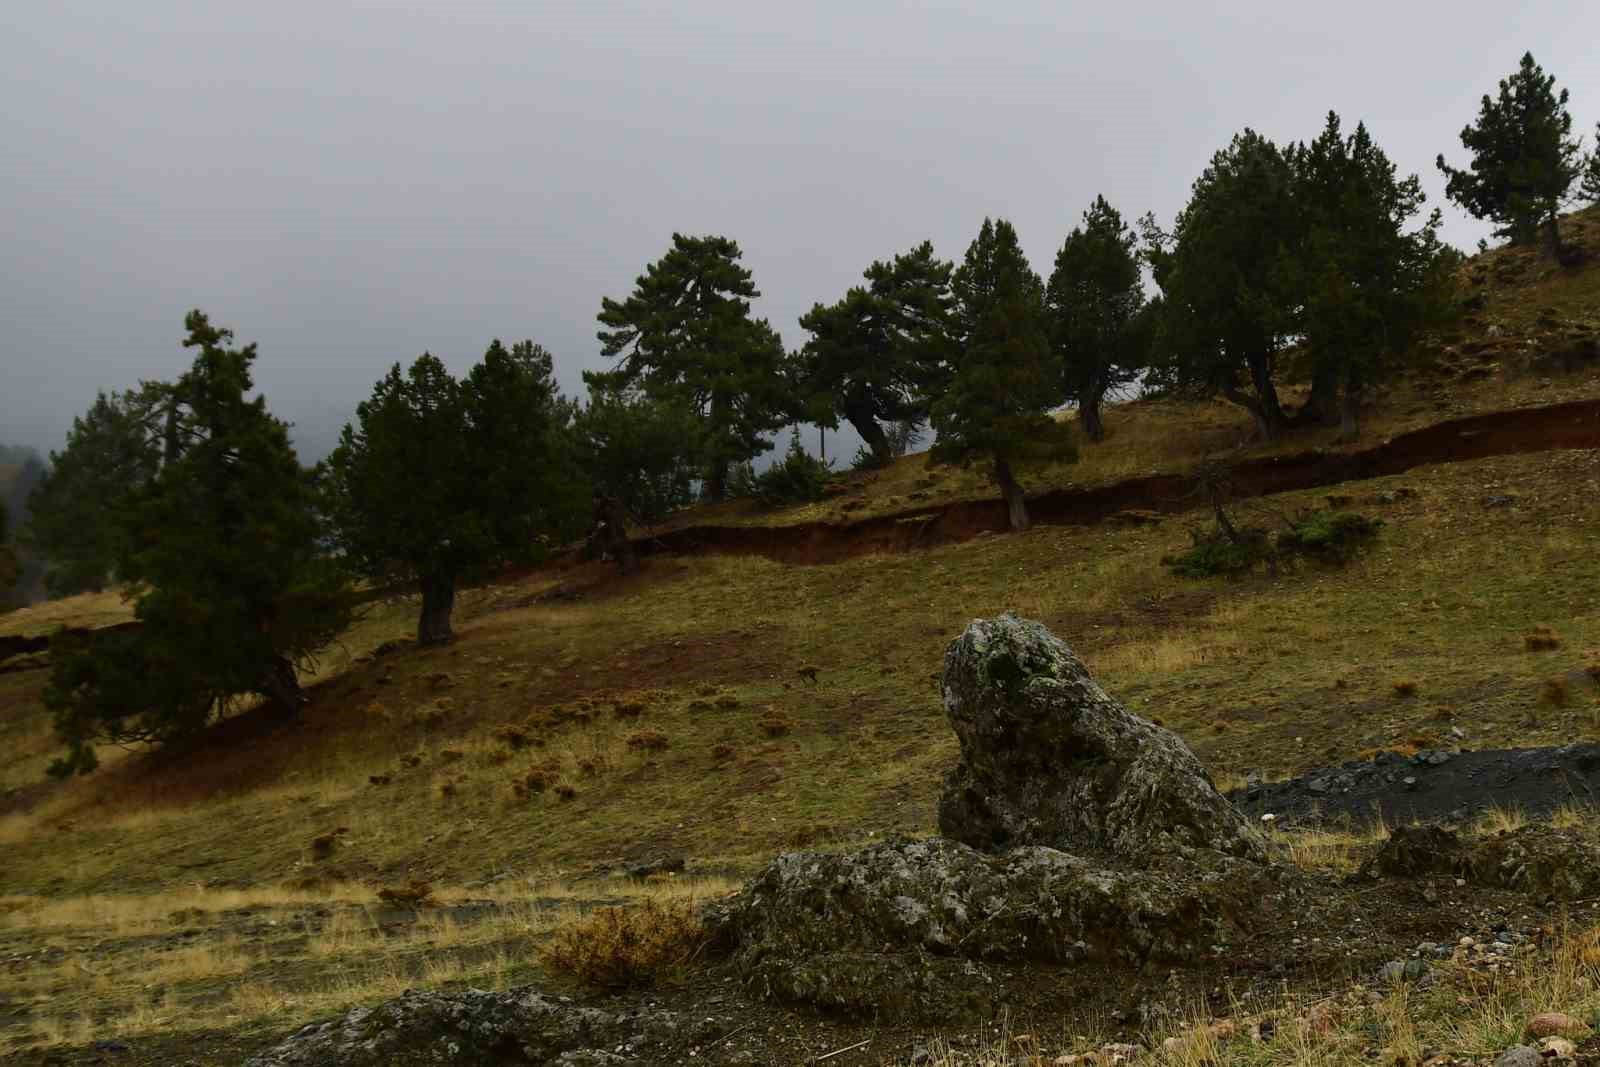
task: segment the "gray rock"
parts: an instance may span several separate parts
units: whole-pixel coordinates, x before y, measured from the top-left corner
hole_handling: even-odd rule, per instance
[[[1027,846],[996,856],[954,841],[937,839],[883,844],[850,854],[790,853],[776,859],[736,897],[711,909],[707,920],[722,947],[733,952],[736,968],[755,994],[857,1014],[969,1015],[990,1009],[979,963],[997,961],[1141,965],[1147,961],[1191,962],[1246,928],[1272,883],[1265,867],[1209,852],[1182,867],[1117,871],[1048,847]]]
[[[275,1047],[248,1060],[245,1067],[307,1067],[336,1064],[346,1067],[420,1067],[424,1065],[560,1064],[569,1067],[591,1067],[630,1062],[610,1050],[640,1034],[657,1047],[698,1037],[696,1025],[666,1013],[612,1013],[577,1006],[526,987],[502,992],[465,991],[449,994],[412,990],[378,1007],[354,1009],[340,1018],[306,1026]]]
[[[1530,1046],[1524,1045],[1519,1045],[1506,1050],[1494,1061],[1494,1067],[1539,1067],[1544,1062],[1538,1050]]]
[[[1518,829],[1464,842],[1456,833],[1436,826],[1400,827],[1393,830],[1389,839],[1363,868],[1365,875],[1381,877],[1416,877],[1432,875],[1452,875],[1478,885],[1525,892],[1539,900],[1577,900],[1600,894],[1600,848],[1575,833],[1541,824],[1529,824]]]
[[[942,688],[946,714],[961,746],[961,761],[947,777],[938,813],[941,834],[989,852],[1031,844],[1142,860],[1198,847],[1263,862],[1267,856],[1264,839],[1241,813],[1219,794],[1198,759],[1178,736],[1128,712],[1097,685],[1072,650],[1040,624],[1007,614],[991,620],[975,620],[946,651]]]

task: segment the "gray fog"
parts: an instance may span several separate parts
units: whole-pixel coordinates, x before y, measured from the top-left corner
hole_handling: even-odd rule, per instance
[[[464,371],[492,338],[534,338],[553,352],[565,388],[581,392],[580,370],[601,365],[593,320],[602,295],[623,296],[676,230],[737,238],[763,295],[757,307],[795,348],[804,340],[795,319],[815,302],[836,300],[868,263],[930,238],[943,256],[958,259],[986,214],[1011,218],[1041,274],[1091,198],[1101,192],[1130,219],[1152,209],[1168,222],[1212,153],[1247,124],[1280,141],[1313,138],[1329,108],[1366,123],[1403,172],[1419,172],[1454,244],[1469,249],[1488,230],[1443,201],[1435,153],[1463,162],[1457,133],[1526,49],[1569,90],[1576,124],[1589,133],[1600,116],[1600,3],[1568,2],[1124,3],[681,0],[677,3],[454,0],[450,2],[15,0],[0,17],[0,443],[58,449],[71,419],[101,391],[182,373],[182,315],[196,305],[261,347],[256,380],[314,461],[386,367],[429,350]]]

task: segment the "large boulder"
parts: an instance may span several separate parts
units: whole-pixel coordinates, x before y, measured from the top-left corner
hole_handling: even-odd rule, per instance
[[[1266,861],[1266,842],[1244,816],[1218,792],[1198,759],[1179,736],[1131,713],[1103,691],[1069,647],[1040,624],[1010,615],[974,621],[946,651],[942,687],[946,713],[960,744],[961,760],[947,777],[938,815],[942,835],[991,852],[1027,845],[1109,854],[1142,862],[1176,850],[1209,849],[1250,860]]]
[[[1060,964],[1097,963],[1138,967],[1149,961],[1183,964],[1201,960],[1213,947],[1236,941],[1272,884],[1267,868],[1217,854],[1140,870],[1115,870],[1049,847],[1027,846],[996,856],[950,840],[936,838],[875,846],[853,853],[790,853],[777,858],[737,896],[712,910],[707,920],[748,986],[756,994],[862,1015],[980,1014],[992,1006],[979,1003],[985,983],[973,980],[977,961]]]
[[[578,1006],[565,998],[546,995],[527,987],[499,992],[471,990],[453,993],[408,990],[399,998],[371,1008],[356,1008],[339,1018],[306,1026],[273,1048],[247,1060],[245,1067],[420,1067],[424,1065],[510,1065],[545,1064],[582,1067],[639,1062],[640,1054],[671,1063],[733,1023],[701,1014],[688,1019],[663,1011],[606,1011]]]

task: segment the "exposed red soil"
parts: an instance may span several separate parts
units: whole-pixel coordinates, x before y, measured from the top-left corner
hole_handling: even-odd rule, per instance
[[[1502,455],[1600,447],[1600,400],[1583,400],[1542,407],[1491,413],[1450,420],[1395,437],[1369,449],[1346,452],[1315,451],[1247,460],[1229,468],[1233,496],[1247,498],[1394,475],[1428,464],[1468,461]],[[873,553],[901,552],[967,540],[981,534],[1008,532],[1007,511],[1001,499],[956,502],[844,523],[813,522],[777,527],[689,526],[637,540],[640,554],[750,554],[796,564],[831,563]],[[1149,475],[1100,487],[1051,491],[1028,500],[1029,514],[1034,522],[1053,525],[1097,523],[1121,512],[1177,513],[1199,506],[1192,474]]]

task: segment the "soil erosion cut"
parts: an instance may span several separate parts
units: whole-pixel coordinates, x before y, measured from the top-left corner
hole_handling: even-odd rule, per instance
[[[1246,460],[1230,468],[1232,493],[1242,499],[1394,475],[1428,464],[1469,461],[1503,455],[1600,447],[1600,400],[1584,400],[1535,408],[1504,411],[1450,420],[1392,438],[1369,449],[1350,452],[1314,451]],[[1003,533],[1010,529],[1005,502],[999,499],[960,501],[844,523],[812,522],[778,527],[692,526],[636,540],[639,554],[752,554],[796,564],[830,563],[872,553],[900,552],[966,540],[983,533]],[[1057,490],[1029,499],[1029,512],[1035,524],[1093,524],[1120,512],[1135,510],[1174,513],[1197,507],[1192,474],[1166,473],[1131,479],[1100,487]]]

